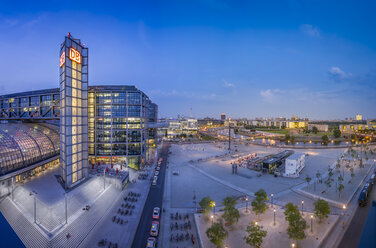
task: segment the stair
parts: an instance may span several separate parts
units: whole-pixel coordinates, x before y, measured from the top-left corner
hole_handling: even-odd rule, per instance
[[[0,210],[8,222],[26,247],[31,248],[38,248],[49,247],[49,242],[47,238],[43,236],[35,226],[27,220],[24,216],[15,206],[11,200],[7,196],[0,204]]]

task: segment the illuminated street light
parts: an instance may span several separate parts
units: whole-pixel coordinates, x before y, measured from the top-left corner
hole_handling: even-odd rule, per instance
[[[245,200],[246,202],[246,213],[248,213],[248,198],[247,196]]]
[[[213,223],[214,215],[211,215],[212,225]]]
[[[273,200],[274,194],[271,194],[271,198],[272,208],[274,207],[273,202]]]
[[[273,225],[277,224],[275,223],[276,209],[273,210],[274,214],[274,221]]]
[[[302,200],[301,205],[301,210],[303,216],[303,214],[304,200],[303,202]]]
[[[313,215],[311,215],[311,233],[313,233]]]

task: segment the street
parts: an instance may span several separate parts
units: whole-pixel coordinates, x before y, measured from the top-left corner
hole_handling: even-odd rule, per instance
[[[154,207],[160,207],[161,211],[160,215],[163,215],[162,204],[164,189],[164,185],[166,168],[166,164],[168,156],[169,146],[171,145],[164,143],[159,157],[162,157],[163,159],[158,177],[157,186],[151,186],[139,223],[137,229],[132,245],[133,248],[146,247],[146,243],[149,236],[150,236],[150,232],[152,220],[152,215]]]
[[[370,196],[367,206],[363,207],[358,206],[356,211],[349,226],[346,231],[338,247],[343,248],[351,248],[358,247],[359,240],[360,240],[367,217],[373,200],[376,200],[376,185],[374,185],[371,193]],[[358,200],[356,197],[354,200]]]

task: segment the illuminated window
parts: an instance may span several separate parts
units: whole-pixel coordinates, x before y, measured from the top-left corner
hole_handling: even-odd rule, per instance
[[[75,183],[77,180],[77,172],[76,172],[72,174],[72,183]]]
[[[72,151],[73,155],[75,153],[77,153],[77,145],[73,145],[72,147]]]

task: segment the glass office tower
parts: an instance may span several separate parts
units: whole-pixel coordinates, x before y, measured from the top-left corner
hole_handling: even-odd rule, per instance
[[[70,188],[87,177],[88,171],[88,93],[88,49],[82,45],[80,39],[75,39],[68,35],[62,44],[60,50],[60,141],[60,161],[61,175],[64,181],[66,188]]]
[[[111,164],[120,163],[138,170],[147,161],[147,146],[148,134],[149,110],[151,102],[144,93],[133,86],[91,86],[89,91],[89,156],[91,165],[101,163]]]

